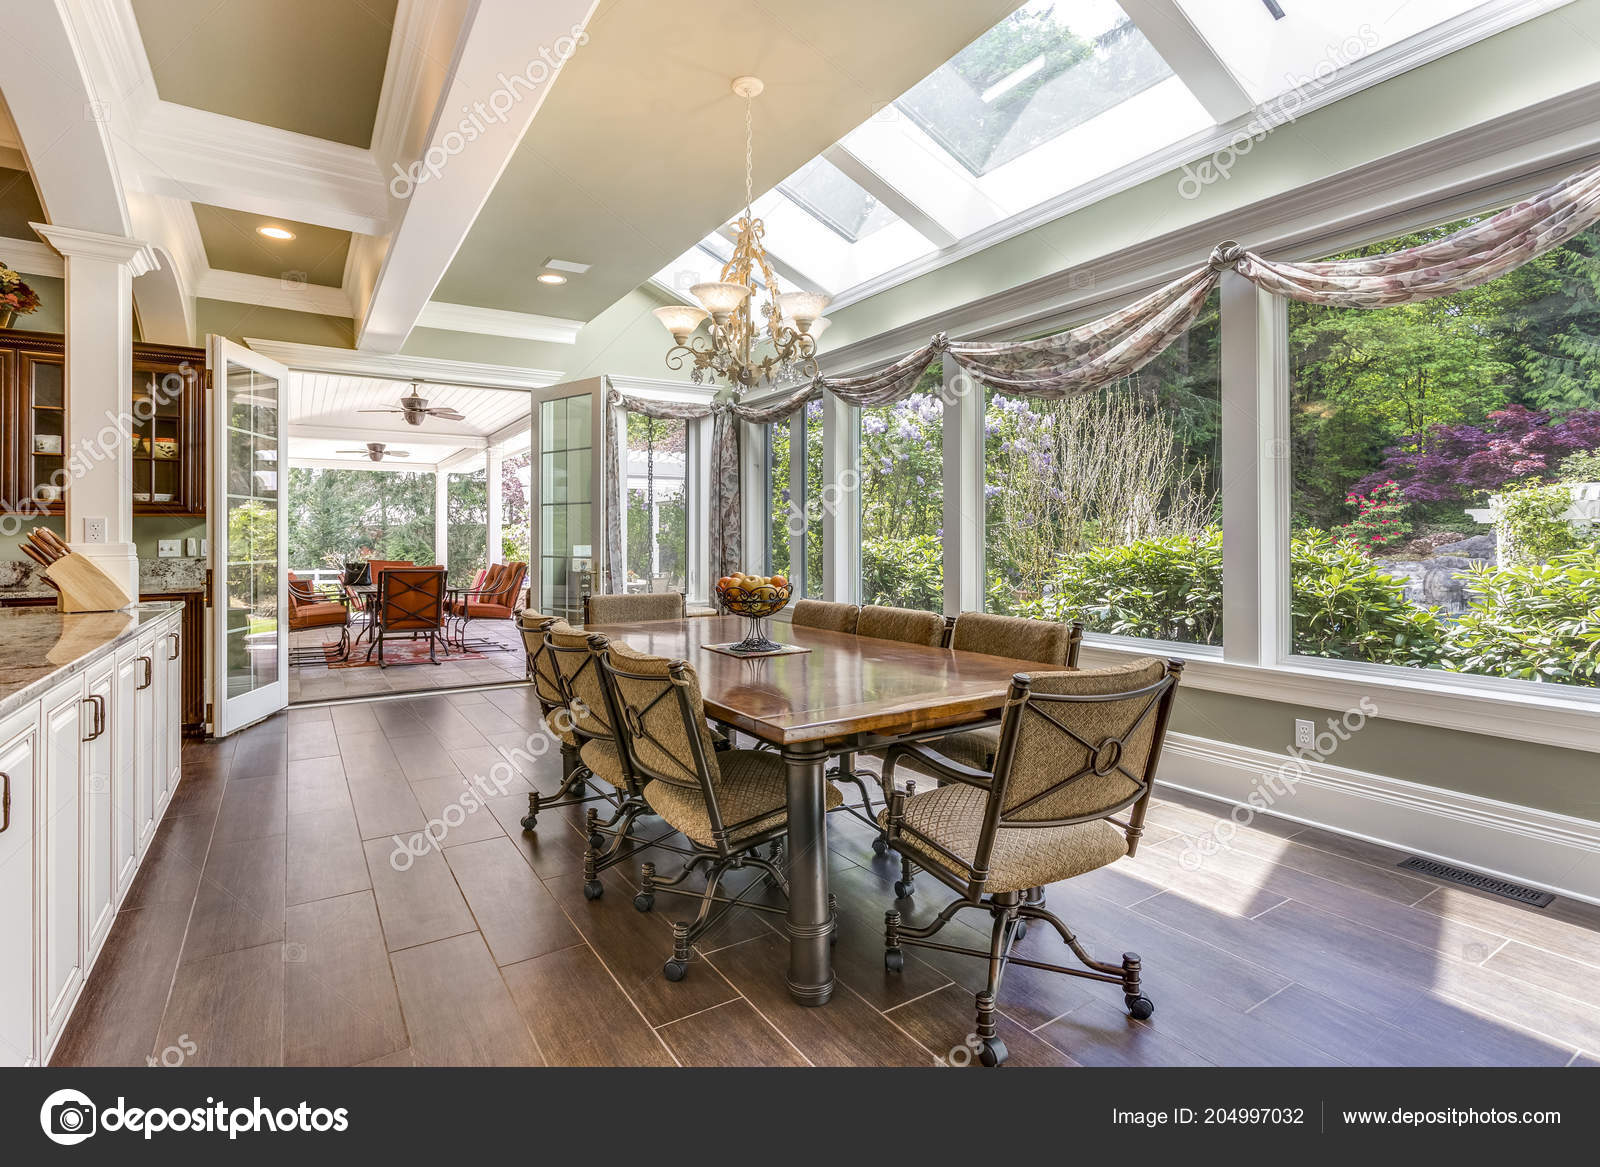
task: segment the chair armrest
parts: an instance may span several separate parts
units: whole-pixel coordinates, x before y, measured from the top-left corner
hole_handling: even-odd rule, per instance
[[[901,743],[890,747],[886,753],[883,774],[886,787],[893,782],[894,768],[902,757],[913,757],[926,769],[939,777],[959,782],[985,790],[990,788],[993,776],[990,772],[967,766],[918,743]]]

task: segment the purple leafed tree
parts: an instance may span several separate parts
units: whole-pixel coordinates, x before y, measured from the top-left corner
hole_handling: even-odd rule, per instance
[[[1389,479],[1399,483],[1407,502],[1465,501],[1483,491],[1496,489],[1517,480],[1554,474],[1562,460],[1574,453],[1600,448],[1600,409],[1574,410],[1553,423],[1549,413],[1530,410],[1520,405],[1511,405],[1489,414],[1486,426],[1438,424],[1413,440],[1412,447],[1386,448],[1382,466],[1352,487],[1352,493],[1365,495]]]

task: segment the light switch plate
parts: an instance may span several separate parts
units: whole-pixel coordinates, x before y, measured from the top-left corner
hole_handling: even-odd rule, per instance
[[[190,537],[185,540],[186,550],[187,557],[198,557],[201,553],[200,540],[194,537]]]
[[[165,558],[181,557],[181,541],[177,539],[158,539],[158,558]]]

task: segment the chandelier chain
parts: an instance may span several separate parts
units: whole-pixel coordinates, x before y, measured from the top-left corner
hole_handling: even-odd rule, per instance
[[[745,166],[746,216],[750,218],[753,201],[753,99],[746,96],[746,116],[745,120],[746,136]]]

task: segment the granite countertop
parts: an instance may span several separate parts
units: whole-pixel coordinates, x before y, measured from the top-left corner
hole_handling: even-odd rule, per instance
[[[81,671],[150,624],[181,608],[180,602],[152,601],[115,612],[64,614],[45,608],[0,608],[0,717],[6,716],[55,683]]]
[[[170,558],[140,559],[140,590],[142,594],[170,594],[203,590],[206,568],[204,558]],[[52,599],[57,595],[41,578],[41,569],[30,560],[0,561],[0,601],[47,598]]]

